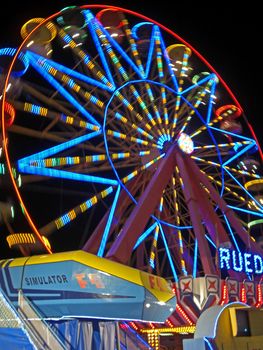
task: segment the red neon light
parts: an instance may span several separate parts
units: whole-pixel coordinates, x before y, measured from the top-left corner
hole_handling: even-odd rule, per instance
[[[241,302],[242,302],[246,303],[247,299],[246,301],[246,294],[245,287],[246,286],[242,285],[241,290],[241,294],[240,298]]]
[[[223,305],[227,303],[228,299],[227,301],[228,290],[227,285],[225,281],[222,281],[222,287],[221,291],[222,295],[221,293],[222,296],[221,301],[220,300],[219,305]]]
[[[193,325],[193,323],[189,317],[187,315],[184,310],[180,307],[178,303],[177,302],[176,308],[178,311],[189,324],[189,325]]]
[[[260,282],[257,286],[257,302],[255,306],[256,307],[258,308],[261,307],[261,306],[263,302],[263,298],[262,293],[261,284]]]

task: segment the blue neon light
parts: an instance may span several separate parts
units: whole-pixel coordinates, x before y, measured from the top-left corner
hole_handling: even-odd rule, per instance
[[[210,93],[208,106],[207,111],[207,120],[206,118],[207,123],[211,123],[210,122],[212,111],[212,104],[213,106],[212,101],[213,97],[211,97],[215,94],[216,82],[215,80],[214,80],[210,89],[211,91]]]
[[[204,338],[205,343],[208,345],[208,350],[215,350],[213,346],[211,344],[209,340],[205,337]]]
[[[254,143],[252,143],[248,145],[238,152],[235,154],[237,155],[235,155],[226,161],[223,165],[224,167],[234,160],[238,157],[239,157],[253,147],[254,147]]]
[[[234,180],[240,187],[241,188],[245,191],[248,196],[259,206],[262,211],[263,209],[263,208],[262,204],[255,199],[256,198],[252,196],[243,185],[239,182],[235,176],[233,176],[225,167],[225,170]],[[263,216],[263,213],[262,214]]]
[[[60,178],[77,181],[89,182],[96,183],[114,185],[118,185],[118,181],[116,180],[100,177],[83,174],[75,173],[67,171],[55,169],[34,167],[24,164],[26,163],[21,163],[18,168],[21,173],[24,173],[44,176]]]
[[[228,206],[229,208],[239,211],[244,212],[248,214],[251,214],[256,216],[263,217],[263,213],[253,211],[237,207],[229,205]]]
[[[227,225],[232,238],[236,248],[239,253],[240,251],[238,244],[236,240],[232,229],[230,225],[227,217],[225,216],[227,215],[224,215],[224,219]]]
[[[149,75],[150,68],[153,60],[153,52],[157,37],[160,41],[160,45],[162,50],[162,56],[166,62],[166,65],[169,71],[169,74],[172,79],[173,82],[176,90],[178,93],[178,83],[175,76],[173,71],[171,68],[171,63],[167,54],[166,53],[166,47],[164,43],[163,39],[158,26],[154,25],[152,31],[149,48],[146,66],[146,77],[150,76]]]
[[[108,77],[108,78],[115,90],[115,84],[105,56],[104,52],[102,48],[101,43],[97,35],[94,27],[98,28],[98,26],[101,30],[101,26],[100,26],[98,21],[96,21],[93,15],[90,11],[86,10],[82,12],[85,16],[87,20],[89,29],[91,33],[93,39],[97,50],[98,50],[102,63]]]
[[[142,79],[145,78],[145,73],[139,69],[138,69],[137,65],[136,65],[122,48],[111,36],[108,32],[99,22],[96,18],[92,18],[90,17],[94,15],[89,15],[87,18],[87,19],[89,23],[92,19],[92,25],[99,27],[99,28],[103,33],[107,39],[110,46],[115,48],[121,55],[122,58],[126,60],[129,66],[133,67],[134,70]],[[88,26],[93,29],[92,26]],[[83,11],[86,12],[90,12],[88,11]],[[96,35],[95,32],[94,35]],[[106,64],[106,59],[105,62]],[[142,66],[141,69],[143,68]]]
[[[112,204],[106,226],[104,231],[99,249],[97,255],[101,257],[105,254],[104,253],[108,236],[112,222],[113,216],[115,211],[119,196],[121,187],[120,184],[117,188],[117,189],[114,200]]]
[[[195,239],[194,255],[193,268],[193,278],[196,278],[197,270],[197,265],[198,249],[198,241],[199,240]]]
[[[210,80],[214,80],[215,82],[216,75],[213,73],[212,73],[208,75],[204,78],[199,81],[195,84],[192,85],[186,89],[180,92],[177,93],[180,95],[181,95],[185,94],[198,86],[199,86]]]
[[[206,234],[205,235],[205,236],[209,243],[215,248],[217,248],[216,244],[214,243],[210,237]]]
[[[263,257],[258,254],[247,253],[237,252],[235,250],[231,250],[227,248],[219,248],[219,263],[220,269],[227,270],[234,270],[238,272],[242,271],[248,274],[262,275],[263,271]]]
[[[146,239],[155,228],[157,226],[157,222],[156,222],[150,226],[138,239],[134,246],[133,250],[134,250]]]
[[[178,278],[173,262],[170,252],[169,246],[168,246],[164,232],[161,224],[159,223],[158,223],[163,241],[165,248],[166,252],[170,265],[174,278],[175,282],[178,282]]]
[[[28,163],[32,161],[37,160],[43,159],[51,156],[65,150],[84,142],[93,138],[99,135],[101,135],[101,129],[100,131],[96,131],[88,134],[83,135],[74,139],[72,139],[63,143],[50,148],[31,155],[18,160],[18,166],[19,166],[24,163]]]
[[[95,119],[93,117],[72,95],[52,76],[47,72],[47,69],[51,67],[48,62],[44,59],[44,65],[42,66],[39,65],[37,60],[36,59],[31,53],[27,52],[27,56],[30,60],[31,65],[35,68],[37,72],[41,75],[64,97],[70,103],[86,118],[92,123],[97,126],[100,127],[100,126],[99,122]]]
[[[211,126],[209,126],[209,128],[218,132],[222,134],[223,132],[223,134],[227,134],[243,140],[249,141],[254,144],[253,145],[253,147],[256,143],[255,140],[252,139],[244,136],[238,135],[234,133],[224,130],[222,130],[218,128]]]

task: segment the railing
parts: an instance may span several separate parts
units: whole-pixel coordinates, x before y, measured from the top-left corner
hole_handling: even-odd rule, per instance
[[[60,350],[65,350],[66,348],[65,346],[59,338],[54,332],[49,324],[41,317],[39,313],[36,309],[23,293],[20,289],[18,299],[18,313],[20,317],[24,324],[27,331],[30,335],[36,345],[38,349],[55,350],[53,349]]]
[[[17,314],[16,310],[12,306],[7,297],[1,289],[0,290],[0,328],[22,328],[22,323]]]

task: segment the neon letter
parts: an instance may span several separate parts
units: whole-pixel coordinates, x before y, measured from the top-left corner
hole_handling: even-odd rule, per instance
[[[248,273],[252,273],[253,271],[254,270],[250,267],[249,266],[251,265],[251,261],[249,259],[251,258],[252,254],[248,253],[245,253],[244,256],[245,272]]]
[[[263,258],[262,260],[261,256],[257,255],[254,255],[254,265],[255,273],[258,274],[262,274],[263,272]]]
[[[230,262],[229,264],[230,257],[230,253],[229,249],[223,248],[219,248],[219,255],[220,267],[221,269],[226,268],[228,271],[230,268]]]
[[[243,258],[241,252],[232,251],[232,257],[233,269],[238,272],[241,272],[243,268]],[[237,259],[237,255],[238,253],[238,257]],[[238,264],[237,262],[238,259]]]

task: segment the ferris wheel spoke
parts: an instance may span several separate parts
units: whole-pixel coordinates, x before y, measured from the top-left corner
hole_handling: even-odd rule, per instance
[[[226,171],[232,179],[236,182],[240,189],[242,189],[245,195],[247,195],[253,202],[256,207],[258,207],[259,211],[262,212],[262,217],[263,215],[263,207],[262,203],[261,203],[253,196],[251,194],[241,183],[234,175],[232,175],[230,171],[226,169],[225,169]]]
[[[159,233],[159,226],[158,224],[155,228],[154,234],[150,251],[149,265],[153,270],[155,267],[155,263],[156,253],[158,248],[157,248]],[[163,210],[163,206],[164,198],[163,195],[160,200],[159,207],[158,206],[157,211],[156,215],[158,219],[159,218]]]
[[[136,176],[141,172],[151,167],[164,157],[165,154],[164,153],[159,156],[146,163],[146,164],[140,167],[139,167],[132,172],[127,175],[121,179],[121,181],[124,185],[125,184]]]
[[[98,84],[98,86],[107,90],[112,91],[116,89],[114,82],[108,69],[105,74],[101,70],[101,68],[96,61],[92,59],[90,55],[85,52],[84,50],[80,49],[74,39],[61,28],[58,33],[63,42],[69,47],[70,47],[74,54],[84,63],[87,70],[91,73],[94,78],[89,78],[84,78],[84,81],[88,79],[87,83],[92,83],[96,86]],[[79,77],[78,72],[76,77]]]
[[[130,45],[129,45],[131,50],[131,54],[140,72],[141,77],[145,77],[145,73],[143,65],[138,52],[136,42],[131,28],[128,20],[124,15],[122,12],[120,13],[121,23],[122,29],[126,36]]]
[[[144,118],[143,117],[134,107],[123,95],[120,91],[116,91],[115,95],[118,99],[127,109],[132,115],[137,120],[142,123],[144,122]],[[144,126],[149,132],[152,128],[152,127],[148,122],[144,124]],[[151,116],[150,114],[147,114],[148,119],[150,117],[152,119],[149,119],[151,121],[152,125],[155,125],[155,121],[154,120]]]
[[[32,115],[36,115],[40,117],[47,118],[53,121],[58,121],[61,123],[75,127],[77,127],[83,129],[94,130],[98,131],[99,127],[90,123],[87,122],[87,121],[75,116],[62,113],[55,112],[43,106],[29,103],[27,102],[22,103],[20,102],[14,102],[14,105],[17,110],[23,111],[31,114]]]
[[[24,164],[24,163],[28,164],[33,161],[37,159],[42,159],[66,150],[76,146],[89,140],[101,135],[101,131],[94,131],[96,132],[89,133],[67,141],[60,144],[44,150],[18,160],[18,165],[20,164]]]
[[[101,89],[102,91],[106,90],[106,91],[110,92],[114,91],[114,86],[111,85],[104,76],[105,75],[97,73],[99,74],[96,75],[102,79],[98,80],[95,79],[87,75],[80,72],[75,69],[70,68],[57,62],[42,56],[36,53],[31,51],[27,51],[25,56],[33,57],[40,64],[42,64],[47,63],[50,68],[59,72],[66,77],[71,77],[76,79],[76,81],[77,81],[88,84],[94,88],[97,87]],[[81,58],[85,61],[85,57]],[[86,57],[86,61],[88,60]]]
[[[151,140],[153,140],[154,139],[152,135],[151,135],[146,131],[134,123],[129,122],[129,120],[118,112],[115,113],[115,118],[119,120],[120,120],[120,122],[126,125],[131,129],[135,129],[139,134],[141,134]]]
[[[228,219],[226,215],[224,215],[224,219],[226,223],[231,236],[232,240],[237,251],[240,252],[240,248],[238,244],[233,231]]]
[[[23,173],[40,175],[44,176],[62,178],[70,180],[89,182],[96,183],[116,185],[117,184],[117,180],[101,177],[72,172],[59,169],[53,169],[45,166],[50,163],[44,159],[60,152],[76,146],[97,136],[101,134],[100,131],[87,134],[66,142],[29,156],[22,158],[17,161],[19,171]],[[61,163],[56,165],[62,165]],[[78,159],[76,157],[76,162]],[[67,159],[70,160],[71,158]]]
[[[158,224],[160,228],[160,231],[161,235],[164,245],[166,253],[170,266],[175,281],[177,282],[178,280],[178,276],[175,268],[173,259],[170,252],[168,243],[167,242],[165,234],[161,224],[159,222]]]
[[[85,14],[90,31],[96,45],[98,51],[102,60],[105,69],[106,66],[106,71],[109,72],[111,77],[112,77],[108,63],[105,54],[108,55],[112,63],[111,68],[115,68],[124,81],[128,81],[129,77],[124,67],[119,60],[118,55],[119,54],[121,58],[128,67],[132,67],[135,72],[142,78],[142,66],[137,67],[138,60],[134,62],[131,58],[111,36],[107,30],[103,27],[90,11],[85,11]]]
[[[86,118],[93,124],[100,127],[100,125],[98,121],[94,119],[92,115],[86,110],[76,98],[74,98],[72,94],[65,89],[61,83],[56,80],[52,73],[57,74],[52,69],[47,62],[43,62],[40,60],[36,60],[34,56],[30,53],[26,54],[28,55],[31,64],[39,74],[43,76],[45,80],[51,84],[55,89],[59,91],[64,98],[70,103]],[[74,85],[74,81],[72,84]],[[70,85],[70,80],[69,83]]]
[[[176,252],[178,257],[178,261],[180,269],[184,275],[187,275],[186,265],[185,258],[185,254],[184,243],[182,237],[182,233],[180,229],[175,230],[175,232],[171,233],[171,227],[169,227],[165,226],[165,231],[168,231],[169,235],[173,235],[176,236],[176,240],[177,250]],[[163,221],[167,222],[167,221],[171,220],[168,217],[171,210],[165,203],[164,206],[164,214]],[[179,214],[178,209],[178,202],[175,202],[173,210],[175,211],[175,215],[176,215],[181,218],[181,214]],[[178,228],[179,227],[183,224],[182,223],[179,218],[179,220],[176,220],[176,224]],[[160,223],[161,225],[161,221],[158,219]]]
[[[216,79],[214,74],[211,74],[211,77],[209,74],[208,78],[203,79],[204,82],[201,84],[202,80],[200,81],[200,85],[196,84],[199,86],[193,85],[194,93],[193,95],[188,95],[187,99],[188,103],[190,103],[192,107],[191,111],[188,114],[181,129],[180,128],[180,133],[184,132],[184,131],[189,124],[194,115],[198,109],[200,105],[200,104],[207,105],[206,120],[210,121],[210,118],[212,110],[212,96],[214,95],[214,91],[216,84]],[[182,92],[182,96],[185,95],[185,92],[188,92],[188,89]],[[208,96],[208,100],[206,103],[205,101]],[[193,92],[192,89],[190,89],[190,92]],[[204,85],[202,84],[205,83]]]
[[[160,31],[157,25],[153,25],[152,30],[149,47],[148,55],[146,65],[146,77],[150,79],[153,72],[157,71],[158,81],[161,83],[169,83],[170,87],[176,91],[178,91],[178,83],[173,71],[171,65],[169,58],[166,53],[166,49],[165,44]],[[165,79],[165,74],[169,74],[169,78]],[[164,66],[167,70],[167,72],[164,71]]]
[[[149,81],[146,80],[145,83],[145,88],[147,97],[149,100],[150,104],[152,107],[154,113],[157,120],[158,122],[161,118],[161,116],[159,111],[156,105],[154,96],[153,91],[149,82]]]
[[[224,168],[228,170],[232,173],[238,174],[241,175],[246,175],[252,178],[260,179],[260,175],[255,173],[250,172],[232,167],[228,166],[224,166]],[[209,167],[211,164],[211,167],[221,168],[222,166],[222,164],[213,161],[207,160],[209,159],[202,158],[195,156],[191,155],[191,158],[201,163],[207,164]]]
[[[179,228],[181,224],[181,216],[179,212],[179,198],[178,193],[176,189],[176,179],[174,175],[172,178],[172,180],[173,194],[175,214],[176,220],[176,224]],[[178,233],[179,250],[181,257],[181,261],[180,261],[183,274],[186,275],[187,275],[185,259],[183,258],[184,256],[184,246],[183,242],[182,231],[179,229],[178,228],[177,235]],[[175,170],[176,177],[179,179],[180,182],[180,176],[178,167],[176,165]]]
[[[105,189],[101,191],[87,200],[76,206],[57,218],[41,228],[40,231],[44,236],[48,236],[54,232],[59,230],[71,223],[80,216],[82,215],[89,209],[95,205],[102,199],[103,199],[115,191],[113,186],[110,186]]]
[[[101,241],[101,242],[97,255],[102,257],[104,254],[107,241],[111,224],[112,224],[113,217],[118,201],[120,193],[121,186],[119,185],[118,185],[115,196],[113,201],[112,206],[110,210],[109,215],[104,231]]]
[[[157,222],[154,222],[151,226],[142,233],[138,238],[133,248],[134,250],[138,248],[138,247],[152,232],[154,230],[158,224]]]
[[[125,134],[121,133],[117,131],[115,131],[108,129],[107,131],[107,135],[115,138],[124,140],[141,145],[155,148],[159,148],[160,147],[156,144],[140,138],[137,138],[133,136],[128,136]]]

